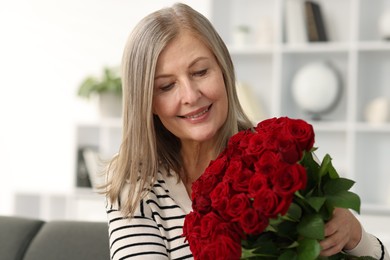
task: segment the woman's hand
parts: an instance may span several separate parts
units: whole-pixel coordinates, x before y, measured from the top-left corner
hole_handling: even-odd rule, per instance
[[[322,248],[321,256],[330,256],[339,253],[342,249],[349,250],[355,248],[360,241],[362,232],[362,228],[359,222],[353,214],[347,209],[339,208],[335,208],[333,216],[331,220],[325,224],[325,239],[319,242]]]

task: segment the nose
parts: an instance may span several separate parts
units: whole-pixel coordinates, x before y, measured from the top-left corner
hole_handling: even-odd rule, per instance
[[[198,85],[197,83],[188,78],[184,79],[180,82],[180,89],[181,99],[183,104],[192,104],[196,102],[201,96],[202,95]]]

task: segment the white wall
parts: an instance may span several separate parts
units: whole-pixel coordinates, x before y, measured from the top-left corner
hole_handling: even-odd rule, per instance
[[[73,189],[75,131],[75,124],[81,120],[96,116],[96,112],[91,104],[75,96],[78,85],[85,76],[100,73],[104,65],[119,65],[124,44],[130,31],[138,20],[155,9],[172,4],[174,0],[55,0],[0,0],[0,147],[0,214],[10,214],[12,210],[12,194],[16,191],[68,191]],[[208,17],[210,12],[209,0],[183,0]]]

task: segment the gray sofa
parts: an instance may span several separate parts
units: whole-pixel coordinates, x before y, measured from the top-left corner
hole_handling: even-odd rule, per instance
[[[52,221],[46,222],[41,220],[7,216],[0,216],[0,259],[3,260],[97,260],[110,260],[107,223],[99,222],[65,221]]]

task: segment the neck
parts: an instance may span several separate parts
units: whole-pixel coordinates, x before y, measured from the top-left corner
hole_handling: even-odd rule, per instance
[[[188,143],[182,144],[182,148],[181,153],[183,160],[183,168],[186,185],[190,185],[201,176],[204,171],[209,164],[211,160],[215,159],[215,145],[211,141],[207,143]]]

